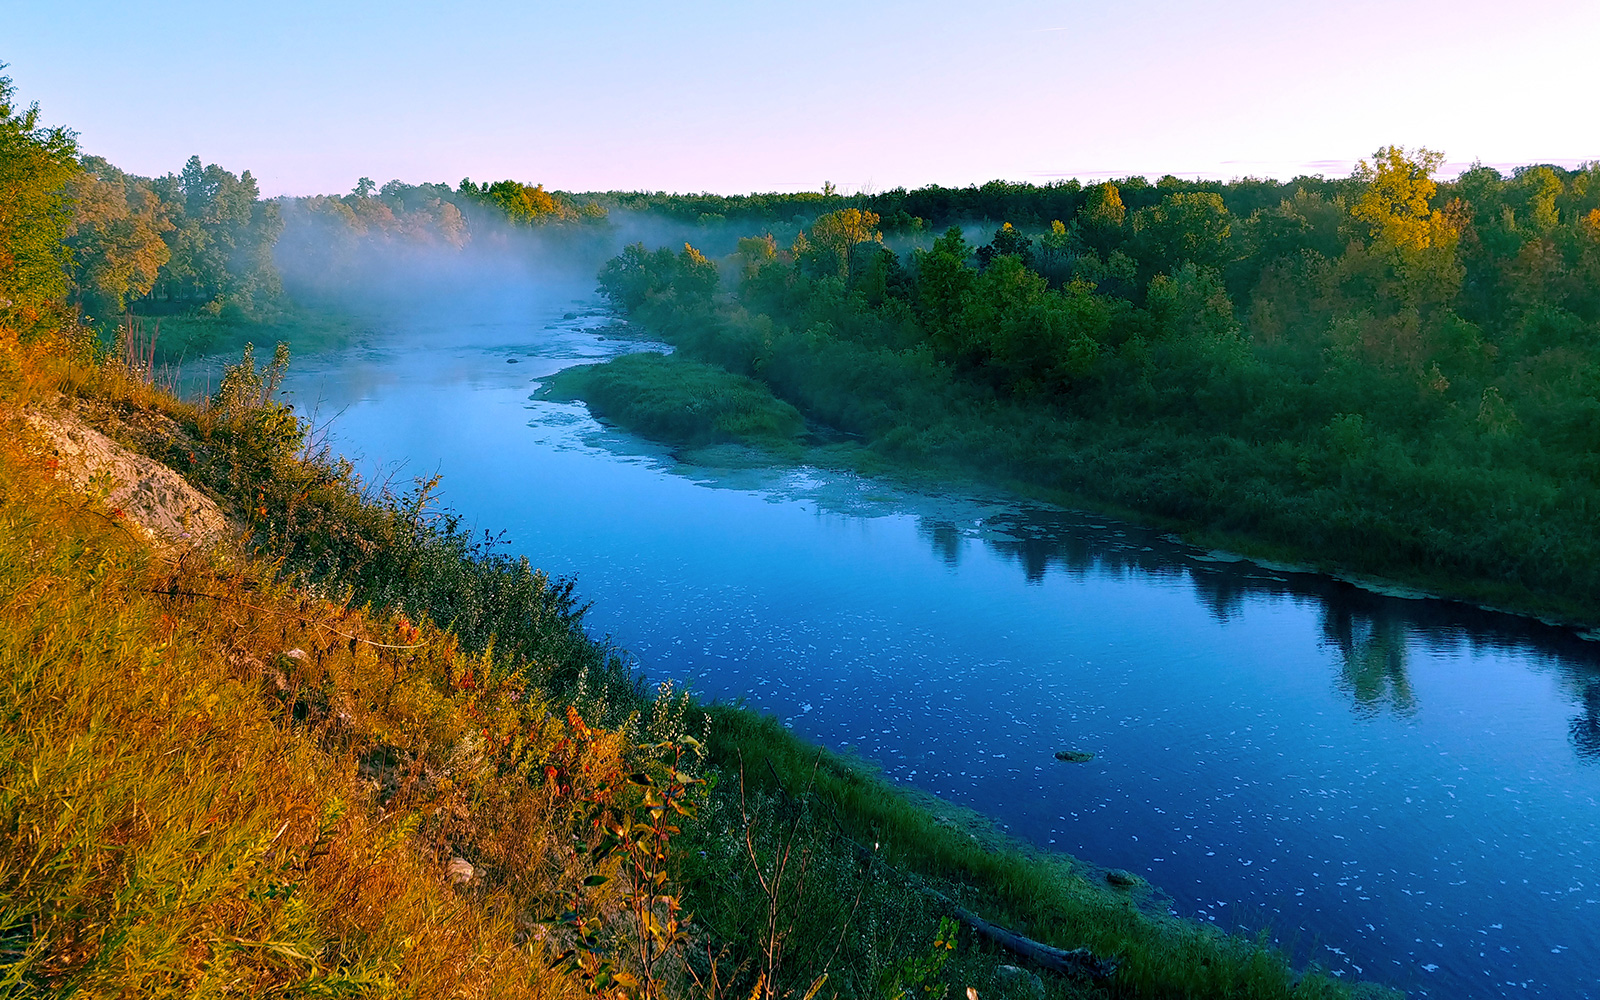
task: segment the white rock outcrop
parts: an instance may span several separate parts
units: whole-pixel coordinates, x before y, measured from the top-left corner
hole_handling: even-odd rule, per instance
[[[81,492],[102,495],[107,509],[163,554],[172,555],[191,549],[208,550],[232,535],[230,522],[215,502],[197,490],[169,467],[124,447],[71,414],[30,412],[25,418],[57,460],[59,474]]]

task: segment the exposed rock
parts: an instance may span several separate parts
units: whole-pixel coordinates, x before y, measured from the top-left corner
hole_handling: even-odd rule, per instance
[[[1086,762],[1094,759],[1096,755],[1091,752],[1069,749],[1065,749],[1055,753],[1054,757],[1058,760],[1077,763]]]
[[[1128,888],[1141,884],[1143,880],[1131,873],[1121,869],[1111,869],[1106,872],[1104,878],[1108,884],[1123,888]]]
[[[127,449],[69,413],[26,413],[27,423],[40,434],[58,464],[59,474],[81,492],[101,493],[111,516],[125,522],[133,532],[165,555],[174,555],[190,549],[207,550],[227,539],[232,533],[229,521],[217,505],[167,466]]]
[[[447,866],[447,873],[451,881],[458,885],[466,884],[474,878],[475,871],[472,865],[460,857],[452,857]]]

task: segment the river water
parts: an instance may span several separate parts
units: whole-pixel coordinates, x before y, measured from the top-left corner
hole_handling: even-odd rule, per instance
[[[297,357],[288,387],[298,406],[331,421],[332,442],[368,472],[399,478],[443,472],[446,502],[555,575],[576,576],[591,628],[632,652],[651,679],[680,678],[705,697],[743,698],[811,739],[873,758],[890,777],[990,815],[1021,839],[1145,876],[1169,895],[1175,912],[1234,929],[1267,928],[1276,941],[1338,973],[1431,997],[1600,995],[1600,646],[1565,630],[1439,601],[1384,597],[1315,575],[1278,572],[1202,552],[1136,526],[969,490],[940,494],[818,469],[728,472],[682,467],[660,449],[594,422],[583,406],[535,399],[542,375],[642,346],[607,334],[608,320],[580,284],[414,308],[370,320],[354,346]],[[1054,759],[1062,748],[1094,753],[1086,764]]]

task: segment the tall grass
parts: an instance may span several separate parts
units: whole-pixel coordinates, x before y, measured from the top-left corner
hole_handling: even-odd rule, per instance
[[[155,560],[107,514],[60,484],[31,444],[14,407],[21,395],[13,354],[0,416],[0,716],[0,995],[172,996],[341,995],[562,997],[582,994],[571,979],[548,971],[545,949],[530,937],[538,919],[561,911],[596,868],[572,849],[590,833],[570,827],[565,797],[537,775],[569,733],[536,690],[433,626],[369,613],[289,588],[263,566],[171,565]],[[619,732],[590,746],[593,767],[617,761],[627,741]],[[447,865],[458,856],[474,865],[473,880],[454,886]]]

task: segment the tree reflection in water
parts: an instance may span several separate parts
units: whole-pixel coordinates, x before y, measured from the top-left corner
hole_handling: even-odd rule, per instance
[[[1407,671],[1408,633],[1403,624],[1387,616],[1359,617],[1342,608],[1326,607],[1322,627],[1325,643],[1337,649],[1341,659],[1338,688],[1353,699],[1355,711],[1362,716],[1375,717],[1387,706],[1398,715],[1409,716],[1415,713],[1417,706]]]
[[[959,565],[961,554],[965,539],[961,529],[952,521],[921,519],[918,527],[919,533],[930,543],[934,553],[940,557],[946,565],[953,568]]]
[[[1586,687],[1583,698],[1584,706],[1582,714],[1573,718],[1569,726],[1569,733],[1576,752],[1580,758],[1589,761],[1600,761],[1600,681],[1590,681]]]
[[[917,531],[946,566],[957,569],[969,540],[1019,566],[1029,584],[1041,584],[1052,571],[1074,578],[1134,578],[1146,583],[1187,578],[1200,604],[1222,625],[1239,618],[1250,603],[1278,599],[1313,603],[1318,609],[1323,646],[1338,651],[1337,687],[1360,717],[1375,718],[1386,711],[1405,718],[1420,710],[1409,672],[1411,648],[1510,654],[1527,659],[1531,668],[1554,671],[1564,689],[1581,702],[1581,712],[1569,721],[1570,742],[1579,758],[1600,765],[1600,642],[1584,641],[1572,630],[1443,601],[1400,600],[1362,590],[1324,575],[1267,569],[1233,557],[1203,552],[1152,529],[1079,512],[1022,504],[974,506],[971,517],[920,517]]]

